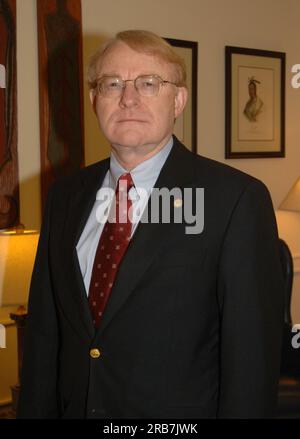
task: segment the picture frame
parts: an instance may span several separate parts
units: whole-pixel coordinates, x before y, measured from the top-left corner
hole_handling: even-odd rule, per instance
[[[198,42],[168,38],[164,38],[185,61],[187,73],[187,85],[189,93],[189,96],[187,104],[183,112],[175,122],[174,133],[179,140],[190,150],[195,153],[197,152],[197,107],[198,85],[197,81],[198,73],[197,75],[198,59]]]
[[[254,158],[285,157],[285,53],[265,50],[226,46],[225,51],[225,159],[240,158]]]

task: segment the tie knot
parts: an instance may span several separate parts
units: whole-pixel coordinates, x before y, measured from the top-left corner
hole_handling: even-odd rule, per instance
[[[123,173],[119,178],[117,188],[120,192],[128,192],[134,185],[132,178],[130,173]]]

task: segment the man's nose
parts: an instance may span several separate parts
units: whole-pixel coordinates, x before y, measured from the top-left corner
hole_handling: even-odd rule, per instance
[[[135,87],[134,82],[130,80],[129,80],[125,82],[125,83],[120,100],[120,105],[123,107],[129,107],[138,105],[140,98],[139,94]]]

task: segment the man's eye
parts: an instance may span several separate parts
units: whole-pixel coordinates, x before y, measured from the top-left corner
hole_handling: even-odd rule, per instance
[[[116,80],[110,80],[112,81],[108,81],[107,86],[109,88],[119,88],[120,86],[120,82]]]
[[[153,81],[149,80],[145,80],[144,82],[143,80],[143,87],[147,88],[151,88],[154,87],[155,83],[154,85]]]
[[[145,90],[150,90],[154,88],[155,88],[155,82],[154,84],[152,80],[145,80],[141,82],[141,88]]]

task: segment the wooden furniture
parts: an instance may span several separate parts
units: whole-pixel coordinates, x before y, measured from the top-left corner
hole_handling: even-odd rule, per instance
[[[40,113],[41,180],[42,208],[44,206],[49,186],[60,177],[74,173],[84,165],[84,134],[83,111],[83,81],[81,4],[81,0],[38,0],[37,5],[38,37],[39,71]]]
[[[0,0],[0,64],[2,67],[2,74],[5,78],[2,77],[0,89],[0,229],[8,228],[16,225],[19,221],[19,193],[18,170],[17,131],[17,101],[16,48],[16,0]]]

